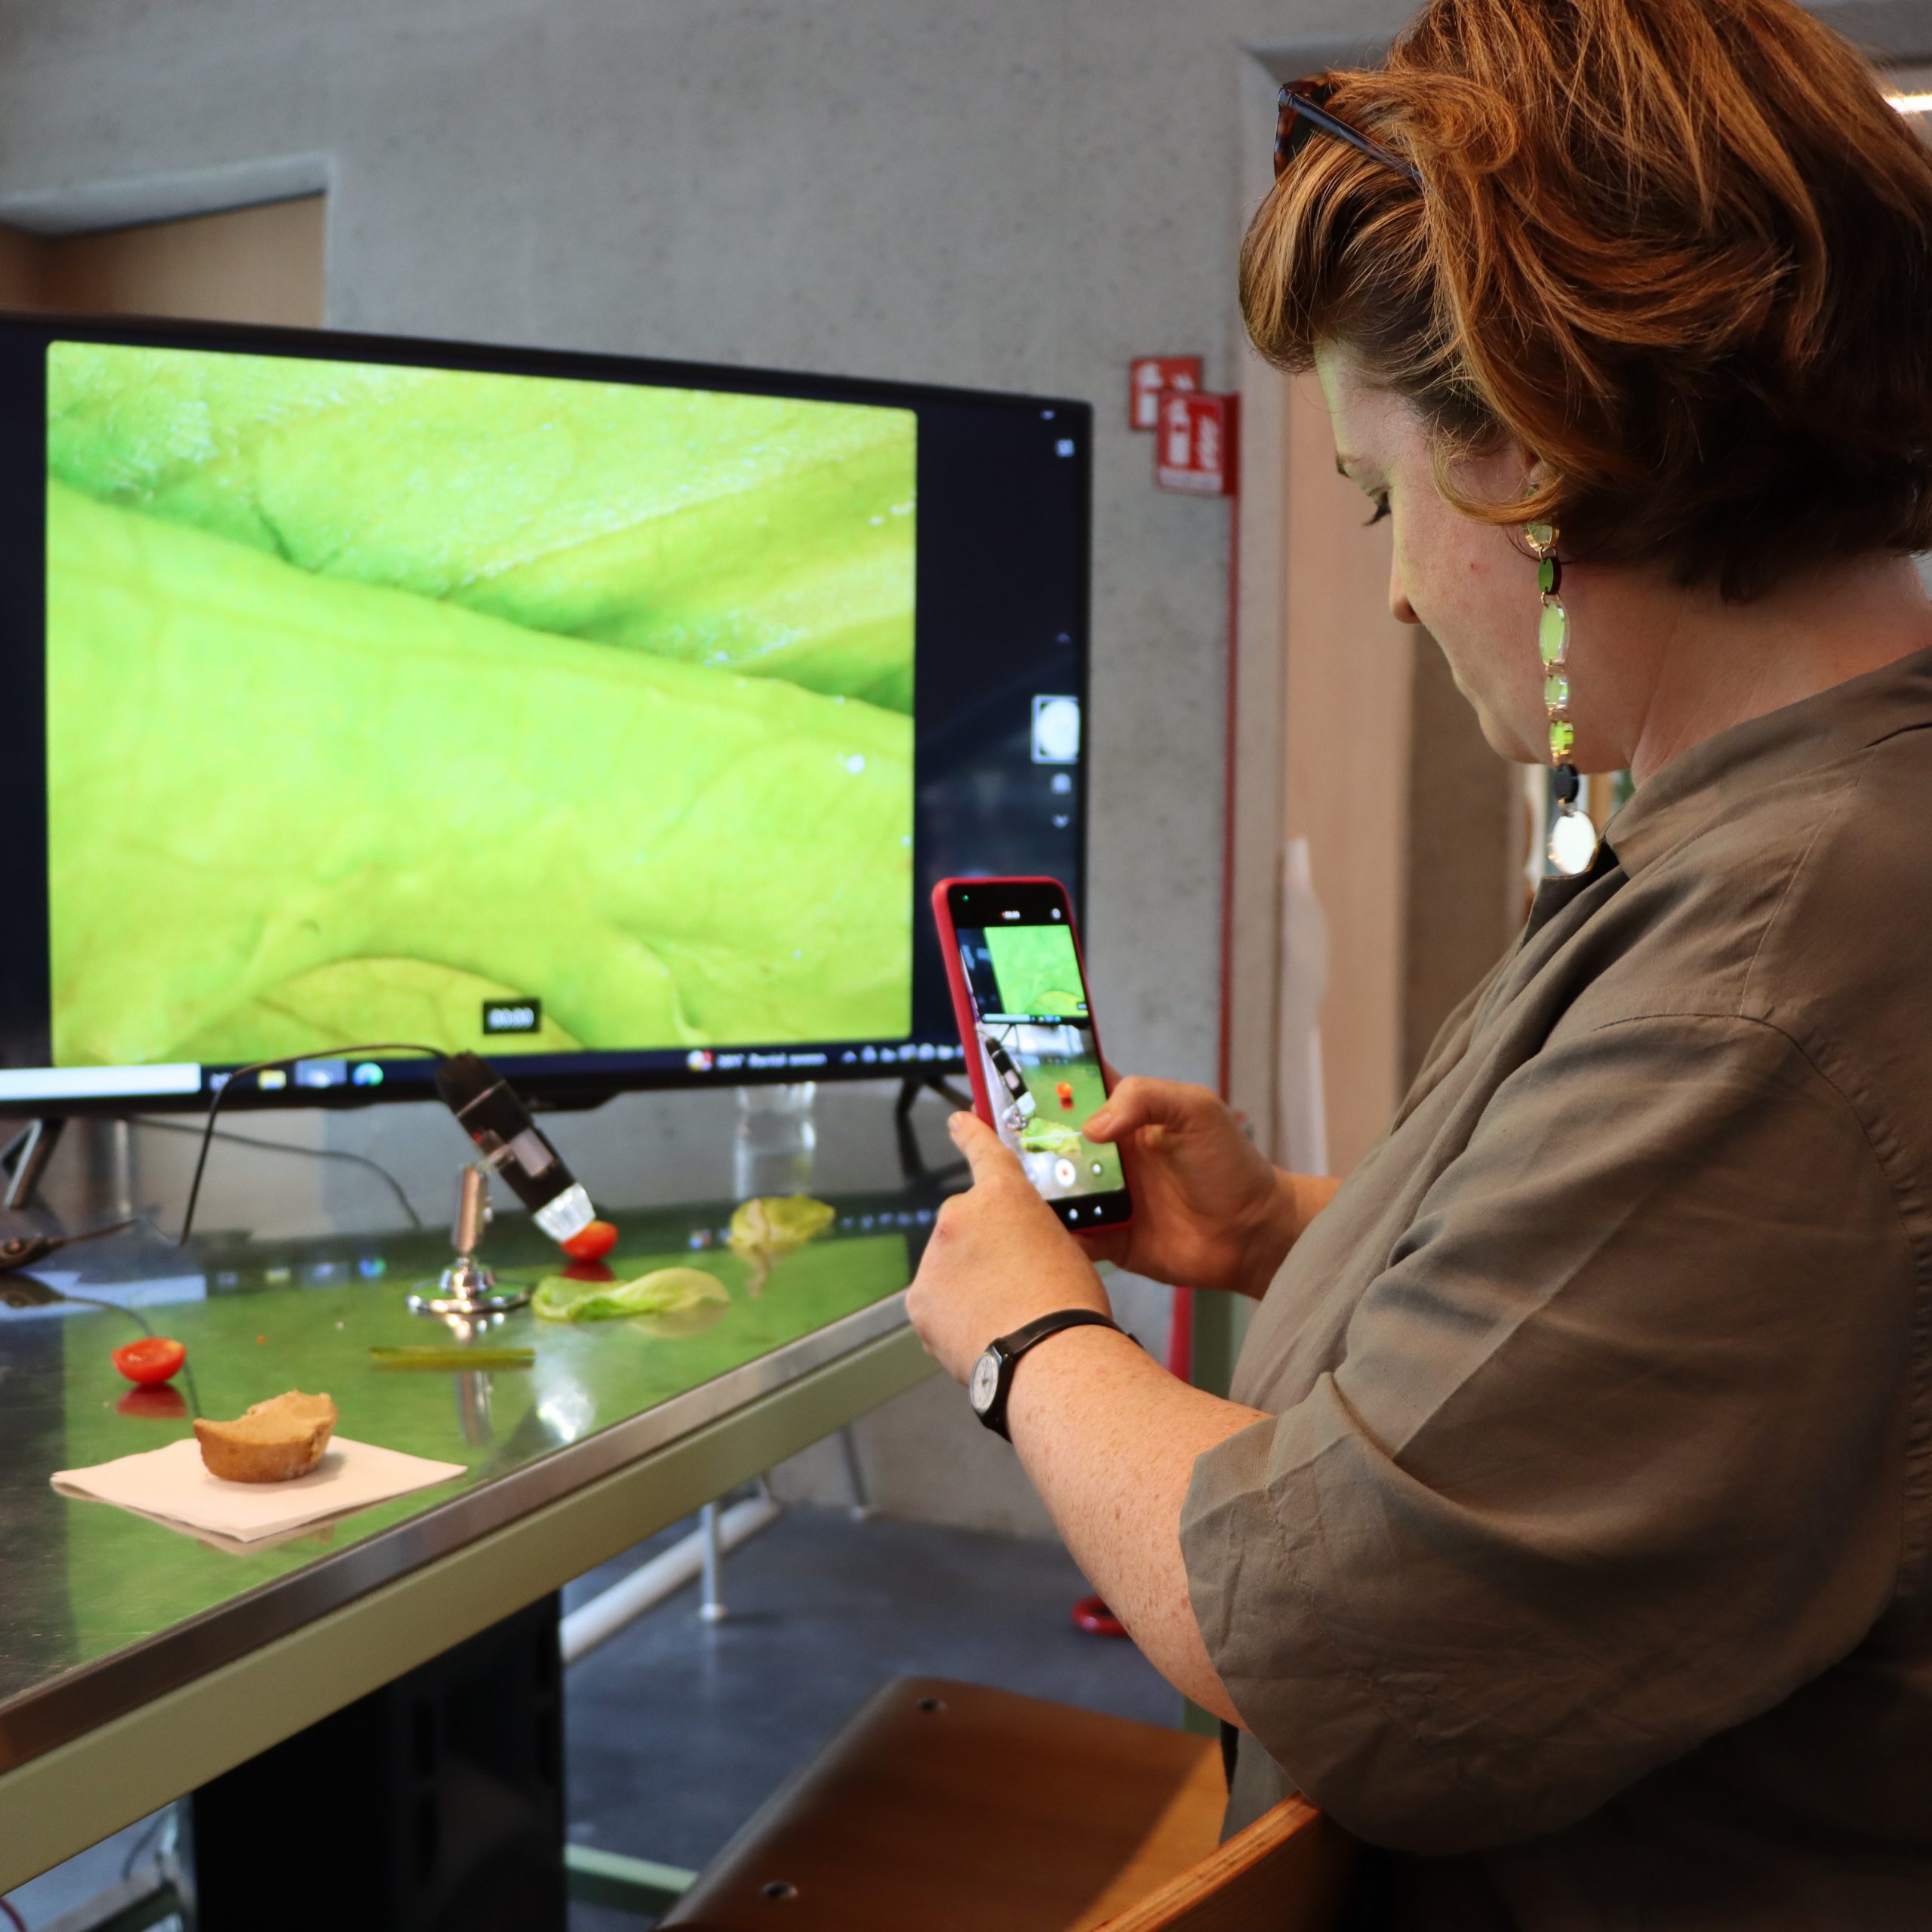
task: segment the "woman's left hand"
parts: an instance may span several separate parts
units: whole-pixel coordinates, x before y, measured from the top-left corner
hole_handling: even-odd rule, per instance
[[[907,1300],[908,1315],[928,1352],[962,1384],[988,1343],[1042,1315],[1075,1306],[1111,1315],[1108,1297],[1090,1259],[1029,1182],[1018,1158],[976,1115],[959,1112],[951,1117],[948,1129],[972,1168],[972,1188],[945,1201]]]

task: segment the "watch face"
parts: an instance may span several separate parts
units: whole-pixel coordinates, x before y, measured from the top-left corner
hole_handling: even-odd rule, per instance
[[[990,1349],[980,1355],[972,1370],[968,1384],[969,1401],[977,1414],[983,1414],[989,1410],[997,1393],[999,1371],[999,1359]]]

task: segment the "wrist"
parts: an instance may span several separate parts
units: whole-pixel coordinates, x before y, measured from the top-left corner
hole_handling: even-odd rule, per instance
[[[1171,1380],[1134,1337],[1124,1329],[1089,1327],[1066,1331],[1035,1349],[1016,1367],[1005,1409],[1009,1440],[1037,1431],[1043,1423],[1102,1387],[1112,1387],[1121,1379],[1150,1375]]]
[[[1243,1242],[1241,1266],[1231,1286],[1237,1291],[1257,1300],[1263,1295],[1313,1213],[1298,1183],[1303,1177],[1276,1170],[1269,1196],[1250,1224]]]
[[[969,1403],[981,1423],[1004,1437],[1010,1435],[1006,1419],[1010,1397],[1019,1371],[1034,1353],[1069,1334],[1095,1333],[1124,1336],[1109,1312],[1077,1304],[1049,1312],[995,1338],[977,1357],[965,1380]]]

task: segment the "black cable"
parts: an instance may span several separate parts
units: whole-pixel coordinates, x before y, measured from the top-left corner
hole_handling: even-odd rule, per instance
[[[248,1075],[272,1068],[292,1066],[301,1061],[356,1054],[397,1052],[425,1054],[439,1061],[445,1057],[443,1050],[415,1043],[358,1043],[266,1060],[235,1069],[214,1089],[211,1099],[177,1245],[186,1246],[191,1233],[217,1115],[225,1096],[236,1081]]]
[[[310,1147],[238,1134],[231,1130],[217,1130],[211,1137],[248,1147],[306,1158],[344,1161],[361,1167],[376,1174],[387,1185],[408,1216],[412,1226],[419,1229],[425,1225],[393,1174],[373,1159],[346,1150]],[[147,1128],[191,1134],[202,1132],[189,1124],[148,1116],[130,1116],[135,1124]]]

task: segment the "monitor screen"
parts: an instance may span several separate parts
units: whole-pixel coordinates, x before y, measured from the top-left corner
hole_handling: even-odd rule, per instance
[[[289,1060],[235,1081],[230,1103],[341,1103],[429,1091],[422,1048],[483,1053],[533,1092],[585,1097],[625,1087],[942,1070],[961,1060],[924,894],[947,873],[1047,872],[1079,891],[1090,420],[1064,401],[295,332],[12,320],[0,325],[0,511],[28,568],[0,586],[0,802],[8,828],[9,935],[0,958],[0,1109],[197,1106],[240,1067]]]

